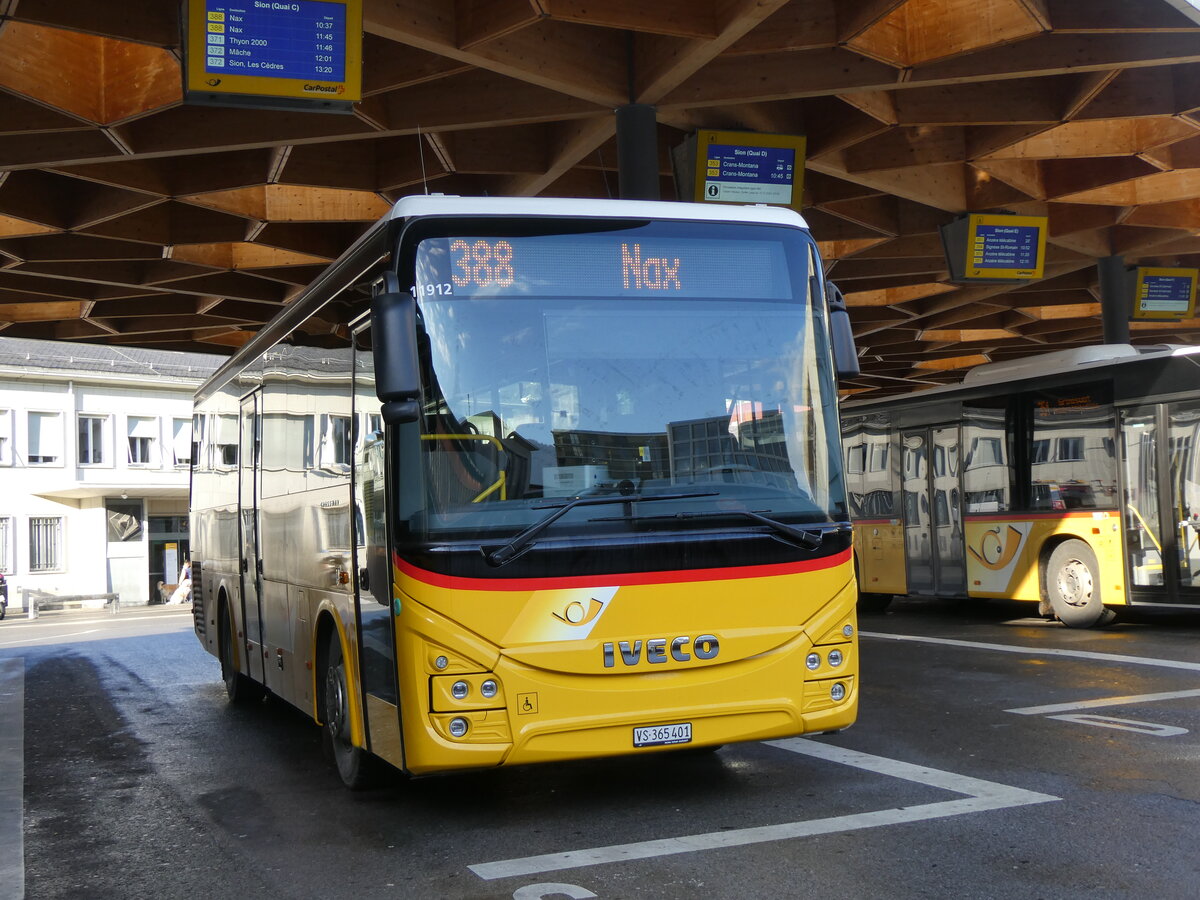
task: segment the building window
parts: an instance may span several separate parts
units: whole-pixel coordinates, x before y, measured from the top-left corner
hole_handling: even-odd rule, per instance
[[[32,465],[62,465],[62,414],[55,412],[29,412],[28,417],[28,462]]]
[[[157,419],[148,417],[135,417],[131,416],[127,418],[128,438],[128,462],[132,465],[145,466],[153,464],[155,446],[157,435]]]
[[[174,418],[173,423],[172,446],[174,466],[189,466],[193,459],[192,419],[182,418]]]
[[[344,471],[348,470],[352,454],[352,441],[351,420],[350,416],[328,415],[323,417],[324,421],[320,451],[320,464],[322,468]]]
[[[62,521],[61,517],[31,517],[29,521],[30,527],[29,563],[31,573],[56,570],[61,567],[61,555]]]
[[[1071,436],[1073,437],[1062,437],[1058,438],[1058,452],[1057,459],[1060,461],[1080,461],[1084,460],[1083,444],[1083,437]]]
[[[81,415],[78,419],[78,464],[82,466],[93,465],[101,465],[107,462],[105,451],[105,433],[107,421],[107,416]]]
[[[199,414],[194,414],[192,422],[192,435],[191,458],[195,468],[199,470],[207,470],[211,465],[207,443],[205,438],[207,418]]]
[[[874,472],[881,472],[886,471],[888,463],[889,448],[887,443],[877,442],[870,445],[870,456],[869,471]]]
[[[9,466],[13,465],[12,452],[12,411],[7,409],[0,409],[0,466]]]
[[[239,430],[239,421],[237,416],[229,415],[221,415],[217,417],[216,430],[216,457],[213,462],[214,468],[231,468],[237,466],[238,462]]]
[[[860,443],[855,445],[848,447],[846,452],[847,462],[847,472],[853,474],[862,474],[865,470],[865,464],[867,449],[866,444]]]
[[[13,531],[11,517],[0,517],[0,573],[12,574],[12,564],[13,555],[12,551]]]

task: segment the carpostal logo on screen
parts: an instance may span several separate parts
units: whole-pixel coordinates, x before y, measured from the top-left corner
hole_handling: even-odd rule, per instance
[[[331,94],[338,95],[344,93],[345,87],[340,84],[334,85],[312,84],[304,84],[302,88],[304,92],[311,93]]]

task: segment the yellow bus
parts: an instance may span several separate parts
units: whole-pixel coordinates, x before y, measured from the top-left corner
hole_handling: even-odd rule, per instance
[[[844,309],[824,283],[817,247],[799,215],[786,209],[624,201],[435,197],[405,197],[200,388],[195,399],[191,515],[195,628],[202,645],[219,659],[230,700],[255,702],[265,691],[298,707],[323,728],[324,744],[348,787],[365,786],[380,760],[411,774],[621,754],[651,753],[842,729],[854,722],[858,703],[856,599],[838,429],[835,347],[846,371],[855,367]]]
[[[1200,349],[1109,345],[1054,352],[1031,358],[983,365],[968,373],[961,384],[898,397],[844,403],[843,439],[863,610],[880,610],[897,594],[1014,599],[1037,603],[1041,614],[1075,627],[1103,626],[1129,607],[1200,610]]]

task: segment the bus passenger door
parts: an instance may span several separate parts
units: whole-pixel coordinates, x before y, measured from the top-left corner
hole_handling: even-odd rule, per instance
[[[259,517],[261,432],[260,403],[261,391],[255,391],[242,400],[240,414],[239,483],[240,578],[243,622],[248,664],[248,674],[257,681],[266,683],[263,656],[262,614],[260,597],[262,568],[259,553]]]
[[[1144,602],[1200,604],[1200,402],[1182,401],[1160,406],[1121,410],[1122,455],[1125,487],[1124,522],[1131,598]]]
[[[903,508],[905,520],[905,550],[909,593],[961,596],[965,591],[965,574],[960,481],[960,441],[956,425],[904,431],[902,435]]]
[[[1179,600],[1191,604],[1200,603],[1200,401],[1191,400],[1167,404],[1169,438],[1170,493],[1172,520],[1178,545],[1175,555],[1178,561]]]
[[[904,518],[905,550],[908,592],[916,594],[932,593],[935,585],[931,503],[929,480],[929,442],[927,429],[907,431],[902,434],[902,503]]]
[[[386,460],[383,424],[375,388],[374,363],[370,345],[370,328],[365,328],[355,335],[353,398],[353,533],[356,611],[360,626],[361,681],[369,750],[397,767],[404,768],[399,711],[392,598],[392,570],[387,533],[386,498]]]
[[[960,483],[960,445],[958,426],[933,427],[931,436],[932,454],[931,476],[932,482],[932,515],[936,579],[937,593],[956,596],[965,594],[966,583]]]

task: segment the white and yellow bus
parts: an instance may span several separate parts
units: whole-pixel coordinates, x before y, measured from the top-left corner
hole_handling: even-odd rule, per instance
[[[412,774],[607,755],[648,753],[843,729],[854,721],[858,704],[856,598],[839,439],[834,347],[850,333],[843,308],[826,295],[817,248],[799,215],[784,209],[641,202],[424,196],[403,199],[197,391],[191,522],[196,631],[204,647],[219,658],[230,699],[254,701],[267,691],[313,716],[346,784],[361,787],[379,759]]]
[[[962,384],[893,398],[849,402],[843,405],[843,436],[863,609],[881,609],[897,594],[1015,599],[1038,603],[1040,612],[1075,627],[1103,625],[1129,606],[1200,610],[1200,348],[1142,348],[1114,345],[1062,351],[1022,360],[980,366],[967,374]]]

